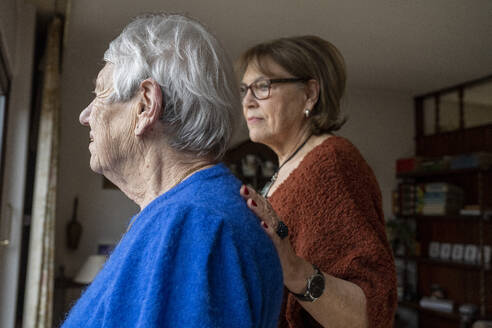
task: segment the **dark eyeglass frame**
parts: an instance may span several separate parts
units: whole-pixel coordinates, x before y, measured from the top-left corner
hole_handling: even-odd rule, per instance
[[[244,99],[247,94],[249,88],[249,90],[251,90],[252,95],[258,100],[264,100],[269,98],[271,94],[271,85],[275,83],[286,83],[305,82],[311,79],[307,78],[284,78],[270,79],[262,78],[255,81],[248,85],[244,84],[241,84],[241,87],[246,87],[244,94],[241,94],[241,99]],[[266,97],[258,97],[255,93],[252,87],[257,83],[261,81],[262,82],[264,81],[268,82],[268,93]]]

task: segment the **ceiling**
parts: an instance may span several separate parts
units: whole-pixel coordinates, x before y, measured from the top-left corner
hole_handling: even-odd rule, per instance
[[[87,48],[95,58],[100,58],[109,41],[114,38],[130,19],[139,13],[157,11],[185,12],[199,19],[218,35],[234,59],[249,46],[261,41],[291,35],[316,34],[331,41],[340,49],[346,60],[350,87],[394,91],[416,95],[492,74],[492,0],[465,1],[461,0],[434,0],[430,1],[378,0],[367,1],[361,0],[248,0],[141,0],[137,1],[123,0],[85,0],[72,2],[68,33],[84,34],[77,39],[85,40]],[[29,0],[45,13],[51,13],[57,1],[57,8],[64,8],[66,0]],[[78,45],[80,51],[85,51],[83,45]]]

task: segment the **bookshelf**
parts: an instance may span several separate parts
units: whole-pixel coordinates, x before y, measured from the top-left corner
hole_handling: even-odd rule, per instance
[[[484,208],[490,208],[491,194],[487,187],[492,185],[483,181],[490,181],[492,174],[491,169],[469,169],[465,170],[448,170],[444,172],[413,172],[409,174],[399,174],[398,179],[407,183],[420,183],[440,181],[451,181],[465,190],[465,204],[479,203],[482,210],[480,215],[404,215],[401,219],[415,222],[416,240],[420,246],[419,256],[409,253],[394,256],[406,263],[411,262],[415,263],[417,274],[417,295],[418,299],[400,302],[398,306],[410,308],[418,312],[419,320],[419,327],[464,327],[461,322],[457,307],[462,304],[470,303],[477,305],[479,309],[478,318],[488,319],[492,318],[492,268],[490,264],[477,262],[469,263],[462,261],[443,260],[429,257],[429,246],[431,242],[436,242],[452,244],[476,244],[481,252],[485,245],[492,245],[492,221],[489,214],[485,215]],[[421,297],[431,295],[431,288],[432,284],[437,284],[445,290],[448,298],[454,301],[456,305],[453,313],[444,313],[423,308],[417,304]]]
[[[479,310],[474,319],[492,320],[492,267],[490,263],[484,263],[484,247],[492,244],[492,165],[478,165],[474,167],[453,169],[447,167],[428,170],[416,170],[396,174],[398,184],[419,185],[434,183],[447,183],[459,187],[463,192],[463,205],[477,205],[479,215],[461,215],[456,213],[441,215],[422,215],[417,212],[404,215],[397,215],[398,219],[411,224],[415,230],[416,249],[395,255],[395,259],[404,262],[405,268],[410,264],[415,265],[416,273],[416,295],[399,300],[399,307],[410,309],[418,314],[418,327],[471,327],[471,322],[465,321],[459,313],[459,306],[465,304],[475,304]],[[485,78],[416,97],[415,102],[416,158],[429,158],[434,159],[481,152],[492,153],[492,123],[467,127],[464,97],[468,89],[484,83],[492,84],[492,75]],[[450,258],[444,259],[429,256],[431,243],[458,245],[475,245],[479,255],[473,262],[455,261]],[[441,100],[446,94],[455,92],[460,96],[457,108],[458,126],[454,129],[444,131],[440,128],[442,115],[439,115]],[[449,313],[430,310],[419,305],[419,299],[432,295],[432,286],[437,284],[445,291],[446,297],[454,302],[453,312]],[[425,121],[428,116],[425,111],[435,111],[432,133],[426,130],[430,123]],[[426,107],[430,99],[434,105],[433,108]],[[407,278],[405,272],[404,281],[405,287]]]

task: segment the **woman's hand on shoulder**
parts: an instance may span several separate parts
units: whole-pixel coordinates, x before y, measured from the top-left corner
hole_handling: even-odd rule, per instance
[[[312,265],[296,255],[292,247],[289,237],[280,238],[277,231],[279,225],[280,219],[267,199],[258,194],[254,189],[243,185],[240,189],[240,195],[246,200],[248,207],[258,216],[261,225],[273,242],[277,250],[283,270],[284,282],[288,289],[300,292],[305,285],[305,277],[308,277],[312,272]]]
[[[276,244],[281,241],[280,237],[277,235],[276,230],[280,221],[275,211],[267,199],[258,194],[254,189],[244,185],[240,189],[240,193],[247,203],[247,206],[257,215],[260,220],[260,223],[266,232],[269,236],[274,242]]]

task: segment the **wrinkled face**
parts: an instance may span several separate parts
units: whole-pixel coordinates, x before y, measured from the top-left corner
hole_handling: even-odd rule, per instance
[[[113,91],[112,82],[112,64],[106,64],[106,66],[100,71],[96,80],[94,93],[95,97],[91,103],[81,112],[79,119],[81,124],[90,128],[89,137],[90,137],[89,150],[91,155],[90,162],[90,167],[94,172],[102,174],[113,173],[125,166],[135,142],[134,137],[135,137],[134,130],[136,118],[134,114],[136,107],[133,100],[123,103],[118,102],[110,104],[108,100]]]
[[[307,103],[307,98],[303,83],[298,82],[294,83],[275,83],[271,84],[270,97],[266,99],[260,100],[256,99],[252,94],[251,90],[248,91],[242,101],[243,109],[243,114],[246,120],[251,140],[269,145],[280,143],[290,134],[298,132],[305,126],[306,122],[304,115],[304,110]],[[272,75],[267,75],[259,71],[258,67],[254,63],[250,63],[247,68],[241,83],[245,85],[249,85],[258,80],[264,78],[270,79],[285,78],[295,78],[272,60],[268,60],[264,63]]]

